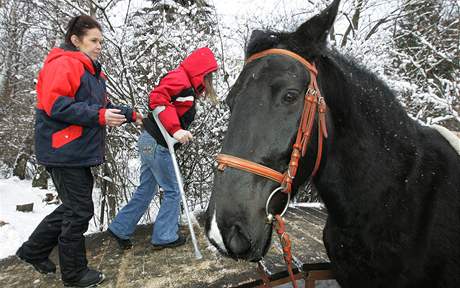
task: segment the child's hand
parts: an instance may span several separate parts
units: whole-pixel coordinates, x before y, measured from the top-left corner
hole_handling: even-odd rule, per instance
[[[181,130],[176,131],[173,135],[173,137],[181,143],[184,144],[188,143],[189,141],[193,139],[193,137],[191,133],[189,131],[181,129]]]

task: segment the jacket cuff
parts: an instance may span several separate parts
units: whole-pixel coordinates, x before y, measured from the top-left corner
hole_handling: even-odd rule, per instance
[[[173,126],[175,127],[172,127],[170,131],[168,131],[171,136],[173,136],[175,132],[178,132],[176,131],[183,129],[179,126],[180,127],[176,126]]]
[[[105,116],[106,109],[105,108],[101,108],[99,111],[99,125],[104,126],[106,125],[106,121]]]

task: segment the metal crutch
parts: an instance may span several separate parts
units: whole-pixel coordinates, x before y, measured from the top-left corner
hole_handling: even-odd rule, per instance
[[[189,228],[191,235],[194,248],[195,254],[196,259],[201,259],[202,255],[199,250],[199,249],[195,235],[193,225],[191,220],[183,186],[183,182],[175,154],[174,148],[174,144],[179,143],[175,138],[171,137],[162,124],[158,116],[160,112],[161,112],[166,108],[163,106],[158,106],[151,112],[167,144],[169,152],[171,156],[178,184],[188,223]]]

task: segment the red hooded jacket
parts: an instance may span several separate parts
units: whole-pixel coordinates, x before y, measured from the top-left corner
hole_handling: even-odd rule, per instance
[[[158,106],[165,106],[165,110],[160,113],[159,117],[163,125],[171,136],[180,129],[187,129],[194,117],[195,112],[194,105],[195,99],[205,89],[204,84],[204,79],[205,75],[217,70],[218,66],[213,53],[209,48],[205,47],[196,50],[183,60],[179,67],[171,71],[162,78],[158,86],[154,88],[149,97],[149,108],[153,110]],[[156,135],[151,135],[157,138]]]

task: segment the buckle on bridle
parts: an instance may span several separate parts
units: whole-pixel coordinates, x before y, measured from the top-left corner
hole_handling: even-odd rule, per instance
[[[305,94],[310,95],[316,96],[317,92],[317,90],[315,88],[311,87],[310,86],[307,90],[307,93]]]

